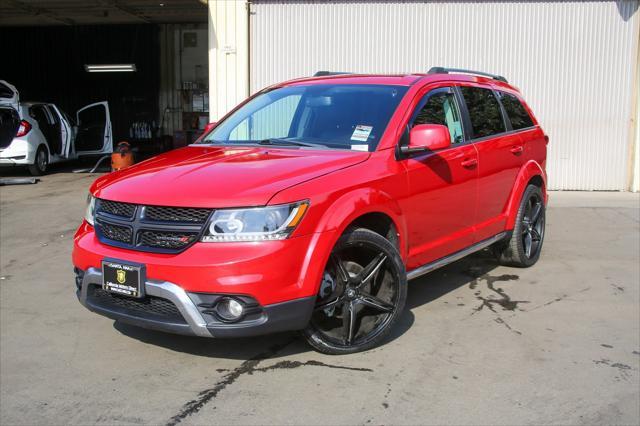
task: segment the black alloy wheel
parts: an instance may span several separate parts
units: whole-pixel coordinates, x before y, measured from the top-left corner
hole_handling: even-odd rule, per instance
[[[545,234],[546,214],[546,208],[541,189],[534,185],[528,185],[523,195],[519,208],[514,229],[508,240],[502,241],[494,245],[494,250],[501,264],[509,266],[524,267],[529,267],[536,263],[540,256]]]
[[[541,247],[545,228],[545,215],[543,214],[544,206],[542,199],[535,193],[528,198],[521,224],[522,240],[523,248],[525,256],[530,259],[534,256],[538,255]]]
[[[343,354],[363,351],[378,345],[390,332],[403,310],[406,299],[406,273],[398,252],[394,245],[377,233],[366,229],[355,229],[342,236],[334,248],[326,265],[315,308],[308,327],[304,332],[308,342],[318,351],[329,354]]]

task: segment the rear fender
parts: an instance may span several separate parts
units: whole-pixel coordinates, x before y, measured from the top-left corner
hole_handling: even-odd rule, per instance
[[[507,217],[506,229],[513,229],[514,227],[522,195],[524,192],[530,180],[536,176],[540,176],[543,182],[542,189],[545,205],[547,204],[546,179],[546,174],[540,165],[536,161],[530,160],[521,169],[516,179],[513,190],[508,201],[505,209]]]

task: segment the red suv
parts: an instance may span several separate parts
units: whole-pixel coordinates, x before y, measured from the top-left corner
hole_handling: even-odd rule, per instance
[[[341,354],[365,350],[382,343],[402,313],[407,295],[407,281],[490,245],[502,263],[522,267],[532,266],[540,256],[545,227],[546,183],[545,167],[547,138],[518,91],[499,76],[465,70],[434,68],[427,74],[395,75],[339,75],[326,72],[269,87],[239,105],[196,143],[99,178],[90,189],[86,217],[75,235],[73,257],[79,301],[88,309],[113,319],[151,329],[207,337],[236,337],[302,329],[308,342],[322,353]]]

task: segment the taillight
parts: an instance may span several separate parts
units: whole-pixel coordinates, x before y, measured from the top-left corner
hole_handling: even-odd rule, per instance
[[[27,135],[32,128],[31,124],[27,121],[23,119],[20,123],[20,126],[16,135],[16,137],[21,137]]]

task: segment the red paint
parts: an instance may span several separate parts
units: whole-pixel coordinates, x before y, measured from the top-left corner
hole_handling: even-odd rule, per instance
[[[409,148],[425,148],[432,151],[448,148],[451,143],[449,130],[446,126],[434,124],[421,124],[423,125],[418,125],[411,129],[410,135]]]
[[[98,242],[92,227],[85,222],[79,228],[74,239],[73,262],[77,268],[100,267],[101,259],[108,257],[146,264],[148,278],[169,281],[195,292],[249,294],[263,304],[270,304],[316,294],[327,258],[335,242],[354,220],[367,213],[380,213],[389,217],[398,232],[400,254],[409,270],[452,253],[499,232],[512,229],[521,194],[532,179],[541,180],[546,201],[546,136],[538,125],[528,130],[508,133],[461,145],[437,144],[429,151],[406,158],[399,158],[396,148],[417,105],[425,94],[436,88],[469,85],[499,89],[520,97],[519,91],[508,84],[481,77],[462,75],[411,75],[407,76],[336,76],[296,80],[274,86],[321,84],[392,84],[408,86],[408,90],[391,119],[375,152],[293,149],[278,147],[229,147],[191,146],[166,153],[121,171],[102,176],[91,186],[91,193],[103,199],[149,205],[220,208],[271,205],[309,200],[310,206],[299,226],[288,239],[280,241],[224,243],[197,243],[180,254],[160,254],[121,249]],[[411,136],[412,145],[427,146],[434,140],[443,143],[443,131],[430,124],[429,130]]]

